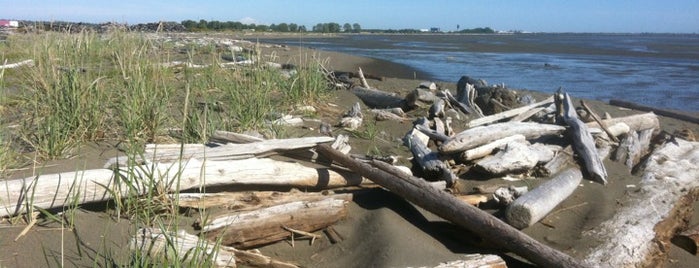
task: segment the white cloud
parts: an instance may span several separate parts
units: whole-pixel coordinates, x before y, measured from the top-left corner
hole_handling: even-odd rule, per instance
[[[256,19],[249,17],[245,17],[241,19],[238,21],[244,24],[259,24],[259,23]]]

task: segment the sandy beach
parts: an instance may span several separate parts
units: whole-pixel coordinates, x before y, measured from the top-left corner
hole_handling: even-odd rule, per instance
[[[333,227],[345,240],[334,244],[325,239],[320,239],[311,244],[307,240],[278,242],[259,249],[263,254],[306,267],[429,267],[444,262],[462,259],[466,254],[487,253],[499,255],[507,262],[508,267],[527,267],[534,266],[520,257],[489,245],[487,237],[479,237],[428,212],[381,188],[372,188],[343,190],[354,194],[347,218]],[[76,226],[72,232],[62,229],[54,222],[44,219],[17,241],[12,241],[24,229],[22,225],[0,226],[0,267],[60,267],[54,257],[63,254],[67,257],[64,264],[68,267],[107,267],[115,264],[102,262],[105,251],[119,259],[128,259],[128,240],[131,234],[128,220],[115,218],[104,212],[104,204],[85,205],[78,211]],[[640,181],[639,174],[630,174],[624,165],[607,159],[604,163],[609,173],[609,184],[603,185],[586,180],[572,195],[556,208],[555,213],[545,218],[545,224],[538,223],[522,231],[537,240],[579,259],[583,258],[594,241],[582,240],[582,234],[614,215],[617,210],[627,205],[626,201],[637,189],[631,187]],[[369,80],[369,84],[378,89],[404,96],[421,83],[426,76],[404,65],[346,54],[293,47],[264,47],[263,54],[267,59],[280,63],[302,64],[304,60],[315,58],[327,61],[325,67],[332,70],[355,72],[360,66],[365,73],[385,77],[383,81]],[[377,137],[370,141],[351,138],[352,153],[363,154],[378,152],[387,155],[398,155],[400,164],[410,166],[410,151],[399,141],[412,126],[411,122],[376,121]],[[105,161],[117,154],[114,144],[107,142],[87,146],[74,158],[48,163],[42,173],[73,171],[77,168],[101,168]],[[698,258],[671,244],[666,267],[694,267]],[[339,90],[332,93],[327,102],[337,106],[337,110],[345,111],[360,100],[348,91]],[[660,116],[661,128],[670,133],[684,128],[699,134],[699,125],[671,118]],[[598,101],[588,101],[594,109],[602,113],[607,112],[613,117],[642,113],[609,105]],[[476,178],[460,178],[458,191],[466,192],[478,185],[505,182]],[[455,90],[458,76],[451,81],[433,81],[441,87]],[[318,135],[316,131],[305,128],[288,131],[301,136]],[[319,114],[319,119],[328,122],[337,122],[340,114]],[[536,92],[518,91],[519,96],[530,94],[539,101],[549,96]],[[192,230],[193,217],[178,224],[185,230]],[[513,182],[519,185],[538,185],[540,180]],[[30,171],[19,171],[12,176],[18,178],[30,176]],[[695,212],[688,225],[699,224],[699,214]],[[425,111],[410,111],[411,116],[425,116]],[[463,129],[464,122],[456,122],[455,128]],[[478,73],[463,73],[469,76],[478,78]],[[489,210],[497,216],[503,216],[494,210]],[[487,81],[495,85],[499,81]]]

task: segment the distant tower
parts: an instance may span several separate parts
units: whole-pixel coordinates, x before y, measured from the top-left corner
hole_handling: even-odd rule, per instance
[[[459,31],[460,27],[460,26],[458,23],[456,29],[457,27],[457,31]]]

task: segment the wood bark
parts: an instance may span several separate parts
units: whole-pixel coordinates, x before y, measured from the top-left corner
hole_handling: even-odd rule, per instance
[[[406,107],[404,98],[401,97],[397,94],[378,90],[359,87],[356,86],[349,90],[360,99],[364,102],[365,105],[371,108],[392,108],[399,107],[405,109]]]
[[[347,213],[347,200],[352,197],[338,197],[328,196],[324,199],[313,201],[296,201],[250,211],[233,212],[215,216],[202,227],[202,233],[211,240],[218,240],[224,245],[234,246],[241,249],[250,248],[282,240],[292,235],[287,229],[291,229],[306,232],[315,232],[333,224],[346,217]]]
[[[566,128],[556,125],[525,122],[507,122],[505,123],[498,123],[486,126],[481,126],[469,129],[459,133],[452,137],[439,147],[440,152],[448,154],[451,153],[456,153],[471,149],[481,145],[489,143],[499,139],[518,134],[522,135],[529,139],[537,138],[542,136],[551,135],[557,135],[562,133]]]
[[[506,218],[509,223],[516,228],[521,229],[531,226],[542,219],[563,201],[571,195],[581,182],[582,178],[581,172],[576,167],[565,171],[534,189],[517,198],[513,203],[509,205],[506,211]]]
[[[141,228],[131,240],[130,245],[132,250],[158,258],[163,256],[173,263],[190,262],[194,264],[200,264],[210,259],[216,267],[237,267],[237,264],[260,267],[285,267],[290,268],[299,266],[288,263],[279,261],[263,255],[258,252],[241,250],[231,247],[219,245],[215,242],[204,240],[196,236],[189,234],[184,231],[174,232],[164,231],[157,228]]]
[[[366,177],[394,193],[427,210],[470,231],[477,233],[486,238],[491,239],[494,244],[510,250],[516,254],[544,267],[583,267],[581,263],[561,252],[551,248],[535,240],[491,215],[462,201],[450,194],[430,187],[425,181],[400,178],[366,164],[355,161],[325,145],[321,145],[317,147],[318,152],[361,175]]]
[[[686,223],[693,212],[692,205],[699,196],[699,142],[689,142],[677,138],[676,142],[668,142],[656,149],[648,158],[643,166],[644,170],[641,181],[638,185],[641,189],[631,194],[628,201],[624,202],[625,206],[610,219],[602,223],[596,228],[584,233],[582,239],[593,239],[600,241],[599,245],[591,249],[586,258],[587,263],[592,266],[621,267],[657,267],[665,263],[671,237],[681,229],[686,228]]]
[[[227,144],[215,147],[209,147],[203,144],[150,144],[146,145],[144,156],[149,162],[164,162],[177,161],[181,159],[187,160],[191,158],[213,160],[232,160],[249,158],[259,156],[266,156],[279,153],[280,152],[307,148],[311,148],[320,143],[326,143],[334,141],[333,137],[311,137],[284,139],[265,140],[242,144]]]
[[[591,177],[594,180],[603,184],[607,184],[607,171],[597,150],[594,139],[588,130],[588,127],[583,122],[578,119],[571,97],[566,93],[562,101],[563,103],[563,119],[570,127],[571,131],[570,135],[573,141],[575,151],[579,156],[583,163],[585,169]]]
[[[499,121],[504,119],[511,118],[526,112],[535,108],[543,106],[547,106],[553,103],[553,96],[542,101],[517,108],[516,108],[505,111],[495,114],[484,117],[479,118],[472,120],[467,124],[469,128],[488,124]]]
[[[351,173],[339,172],[325,168],[311,168],[297,163],[267,159],[250,158],[252,159],[221,161],[201,161],[194,159],[179,163],[159,163],[116,170],[119,176],[114,176],[116,171],[108,169],[100,169],[44,175],[22,179],[0,181],[0,217],[19,214],[27,211],[27,206],[49,209],[126,197],[130,195],[139,195],[147,192],[151,186],[171,192],[189,189],[198,189],[215,186],[235,186],[252,185],[309,188],[328,188],[360,185],[364,179]]]
[[[697,124],[699,124],[699,117],[694,116],[677,112],[670,110],[662,109],[643,105],[625,101],[614,99],[609,101],[609,105],[613,105],[632,109],[636,110],[652,112],[656,114],[673,118]]]
[[[698,224],[691,227],[684,231],[683,231],[672,239],[672,243],[694,255],[699,255],[699,224]]]

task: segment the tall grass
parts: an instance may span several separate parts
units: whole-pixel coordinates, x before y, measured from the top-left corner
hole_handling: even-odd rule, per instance
[[[157,40],[143,34],[116,31],[105,34],[85,32],[75,34],[61,33],[24,34],[9,36],[6,45],[0,46],[0,54],[12,61],[34,59],[35,67],[10,72],[12,79],[6,79],[8,74],[0,69],[0,109],[12,108],[17,116],[0,122],[0,173],[4,168],[5,159],[20,153],[1,145],[15,137],[22,141],[26,149],[45,159],[69,157],[80,146],[90,142],[105,140],[124,145],[120,149],[129,155],[115,179],[120,188],[105,185],[115,197],[113,204],[118,217],[129,219],[134,227],[155,226],[164,230],[177,229],[179,218],[176,201],[168,199],[168,190],[177,188],[178,180],[165,181],[154,165],[141,165],[144,144],[174,139],[169,135],[173,129],[181,130],[178,137],[180,143],[205,142],[215,130],[240,131],[249,130],[279,132],[270,122],[276,114],[288,112],[297,104],[311,104],[322,101],[327,95],[328,86],[321,68],[322,63],[311,59],[297,68],[296,72],[286,75],[262,62],[259,52],[244,56],[259,59],[254,65],[223,69],[219,64],[222,54],[231,53],[227,48],[192,43],[181,46]],[[130,265],[139,267],[158,265],[159,261],[143,256],[134,256]],[[174,60],[210,65],[205,68],[167,67],[163,64]],[[168,172],[176,173],[182,164],[176,162]],[[6,86],[17,88],[17,92],[5,94]],[[17,130],[9,131],[5,124],[18,125]],[[73,214],[69,214],[68,226],[72,226]],[[102,256],[111,256],[106,251]]]

